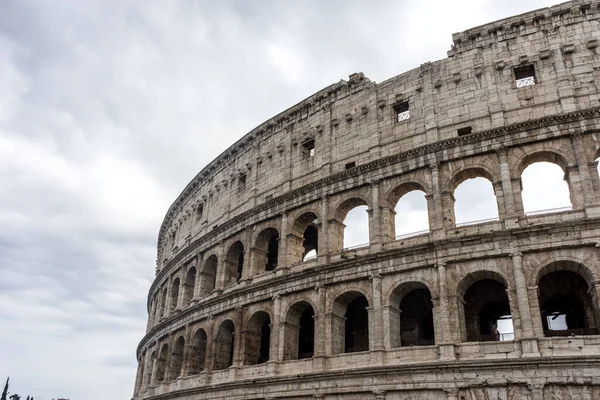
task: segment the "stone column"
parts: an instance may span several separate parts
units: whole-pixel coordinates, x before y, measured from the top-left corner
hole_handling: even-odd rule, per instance
[[[315,288],[318,292],[319,299],[318,308],[315,312],[315,334],[314,353],[315,357],[323,357],[327,354],[326,345],[326,337],[329,333],[326,327],[326,319],[325,317],[327,312],[326,307],[326,292],[325,288],[322,284],[318,284]]]
[[[158,357],[159,357],[158,353],[160,349],[157,348],[157,357],[153,360],[150,361],[152,370],[151,375],[149,386],[155,386],[157,382],[157,365]]]
[[[281,230],[279,233],[279,237],[278,264],[277,268],[285,267],[289,267],[289,258],[287,250],[288,221],[288,212],[284,211],[281,217]]]
[[[516,211],[511,177],[509,164],[507,155],[508,151],[506,147],[501,147],[495,151],[498,153],[499,162],[501,179],[502,190],[504,195],[505,215],[506,219],[515,217]]]
[[[207,319],[208,325],[206,330],[207,332],[207,337],[205,359],[204,370],[208,374],[212,373],[214,362],[214,351],[215,341],[217,334],[213,318],[211,315]]]
[[[370,337],[373,337],[373,348],[369,349],[372,351],[384,351],[383,340],[383,332],[384,328],[383,323],[383,315],[381,285],[381,275],[375,274],[371,275],[372,285],[372,296],[373,302],[372,306],[373,310],[373,322]]]
[[[444,228],[444,220],[442,198],[442,193],[440,184],[439,167],[438,163],[430,164],[430,170],[432,193],[428,194],[432,196],[433,208],[428,206],[429,218],[429,228],[431,232],[442,231]],[[428,203],[429,205],[429,198]]]
[[[439,297],[438,320],[441,326],[433,328],[440,331],[440,337],[442,341],[439,345],[440,351],[440,360],[451,360],[455,359],[454,346],[453,344],[454,338],[452,337],[453,327],[450,322],[450,311],[448,303],[447,281],[446,270],[446,262],[441,262],[436,264],[438,272],[438,285]]]
[[[191,344],[191,339],[192,331],[190,325],[188,324],[185,331],[184,338],[185,342],[184,347],[184,353],[182,357],[182,362],[181,373],[179,378],[182,378],[188,376],[189,366],[189,359],[193,348]]]
[[[159,297],[155,296],[151,303],[150,309],[148,317],[147,332],[153,327],[155,322],[154,320],[156,315],[157,305],[157,304]]]
[[[375,179],[371,182],[372,200],[372,213],[370,213],[369,225],[370,235],[370,244],[372,251],[378,251],[381,249],[382,241],[382,226],[381,209],[379,185],[379,180]]]
[[[194,291],[192,301],[192,303],[197,303],[200,298],[201,294],[201,281],[203,261],[203,255],[199,254],[197,257],[196,268],[196,277],[194,285]]]
[[[570,199],[572,204],[573,209],[584,209],[584,201],[581,178],[579,172],[579,167],[576,165],[572,165],[567,167],[567,180],[569,188],[570,195]]]
[[[533,329],[531,312],[528,295],[526,282],[522,262],[523,254],[517,251],[510,254],[512,258],[513,272],[515,289],[519,311],[521,330],[521,338],[523,357],[530,356],[539,356],[539,352]]]
[[[544,400],[544,393],[543,395],[544,389],[544,384],[533,383],[529,385],[529,386],[532,396],[531,395],[531,400]]]
[[[242,346],[243,348],[242,339],[243,337],[242,332],[244,317],[244,308],[239,306],[236,310],[237,317],[236,319],[234,335],[234,348],[232,366],[239,368],[242,364]]]
[[[458,395],[458,389],[454,388],[450,389],[444,389],[444,391],[446,394],[446,396],[447,400],[459,400]]]
[[[170,316],[171,312],[170,313],[171,296],[172,284],[173,276],[171,275],[168,280],[167,283],[167,294],[165,300],[163,318],[166,318]]]
[[[182,309],[185,305],[183,304],[184,300],[185,286],[185,282],[187,275],[187,268],[182,271],[183,272],[181,277],[180,275],[180,283],[179,292],[176,305],[176,310],[178,311]]]
[[[571,134],[571,139],[575,155],[578,165],[578,169],[581,180],[581,185],[583,193],[583,202],[586,207],[596,203],[590,173],[588,167],[588,163],[585,152],[582,135],[579,131],[578,133]]]
[[[219,243],[217,251],[217,257],[218,261],[217,268],[217,274],[215,284],[215,290],[222,290],[225,285],[224,279],[225,281],[225,275],[227,266],[225,260],[225,254],[224,243],[223,241]]]
[[[273,297],[273,318],[271,322],[271,331],[270,333],[271,337],[270,342],[269,357],[269,361],[277,362],[282,360],[279,353],[279,348],[283,346],[282,336],[279,332],[283,331],[281,324],[281,301],[279,293],[276,293]]]
[[[331,250],[330,247],[329,217],[329,199],[326,195],[322,197],[322,210],[321,231],[317,234],[319,235],[318,246],[318,258],[324,262],[324,264],[328,262]]]

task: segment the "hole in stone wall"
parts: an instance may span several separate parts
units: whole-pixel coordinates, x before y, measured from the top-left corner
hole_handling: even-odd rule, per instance
[[[354,162],[350,162],[345,164],[345,169],[350,169],[355,167],[356,165],[356,163]]]
[[[396,103],[392,106],[395,116],[396,122],[399,122],[404,121],[410,118],[410,114],[409,105],[408,101],[404,101]]]
[[[424,191],[418,190],[413,190],[403,195],[396,204],[394,209],[395,213],[395,235],[397,239],[404,237],[429,232],[429,222],[427,204]]]
[[[343,235],[344,235],[343,248],[345,249],[369,245],[369,217],[367,211],[368,207],[366,205],[362,205],[353,208],[347,213],[343,223],[345,224]]]
[[[460,136],[467,135],[472,133],[472,128],[471,126],[467,126],[467,127],[460,128],[457,130],[458,136]]]
[[[537,83],[536,78],[535,69],[533,64],[523,65],[524,66],[515,67],[513,70],[516,84],[517,88],[525,87],[534,85]]]
[[[460,184],[456,189],[454,193],[455,201],[455,222],[456,226],[480,223],[496,220],[498,220],[498,210],[497,201],[492,184],[487,178],[480,177],[467,179]]]
[[[304,158],[309,158],[314,157],[315,153],[315,140],[313,139],[309,139],[302,144],[302,149]]]
[[[526,214],[564,211],[572,209],[569,187],[565,179],[565,174],[563,170],[559,165],[548,162],[535,162],[525,168],[521,176],[522,186],[523,187],[522,194],[523,207]]]

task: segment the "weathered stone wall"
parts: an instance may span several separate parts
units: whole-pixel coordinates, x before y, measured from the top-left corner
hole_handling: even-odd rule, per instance
[[[139,369],[134,398],[223,399],[513,399],[596,398],[600,385],[600,183],[595,160],[599,156],[600,106],[597,44],[600,15],[599,2],[576,1],[502,20],[454,35],[449,56],[377,84],[360,74],[326,88],[253,130],[201,171],[172,205],[160,229],[156,278],[148,297],[148,331],[138,347]],[[542,278],[560,270],[580,276],[586,287],[585,326],[568,337],[555,337],[544,327],[538,287]],[[465,306],[466,293],[476,283],[490,280],[504,286],[514,326],[514,340],[469,340],[474,308]],[[573,210],[535,215],[523,213],[521,175],[526,166],[539,161],[550,161],[562,167],[571,195]],[[491,181],[498,204],[498,220],[462,226],[455,225],[453,192],[462,181],[479,176]],[[401,299],[416,289],[429,292],[432,308],[434,336],[429,343],[406,347],[400,344]],[[395,239],[394,208],[400,197],[413,190],[423,190],[428,204],[429,233]],[[348,211],[359,204],[369,207],[369,245],[355,249],[343,249],[343,221]],[[356,300],[365,299],[367,324],[366,337],[369,351],[347,352],[349,311]],[[301,314],[310,307],[314,312],[313,357],[298,357]],[[303,262],[306,227],[318,230],[318,256]],[[278,260],[274,270],[265,270],[270,235],[277,234]],[[535,84],[517,88],[515,72],[524,67],[534,67]],[[398,104],[408,102],[410,117],[399,121]],[[256,364],[262,350],[268,349],[268,362]],[[464,127],[471,127],[471,133],[458,134]]]

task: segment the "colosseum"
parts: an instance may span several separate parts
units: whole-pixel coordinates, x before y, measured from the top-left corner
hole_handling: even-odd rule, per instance
[[[205,167],[185,188],[166,213],[159,235],[156,277],[148,293],[148,330],[137,348],[138,370],[133,399],[439,400],[586,400],[600,399],[600,184],[596,160],[600,155],[600,1],[574,1],[497,21],[452,35],[453,44],[445,59],[428,63],[377,84],[359,72],[318,92],[253,129]],[[569,189],[570,208],[527,213],[522,197],[524,169],[540,161],[555,164]],[[471,178],[485,178],[496,198],[497,218],[457,224],[455,190]],[[395,206],[415,190],[426,205],[428,230],[397,235]],[[369,243],[362,246],[344,247],[345,217],[356,207],[366,208]]]

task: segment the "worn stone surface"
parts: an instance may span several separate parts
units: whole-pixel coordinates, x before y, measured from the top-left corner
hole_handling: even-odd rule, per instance
[[[156,277],[148,297],[148,329],[137,350],[139,365],[134,394],[135,399],[420,399],[596,399],[600,394],[600,185],[595,161],[599,154],[600,102],[597,46],[600,11],[597,1],[575,1],[502,20],[453,35],[454,44],[446,59],[429,63],[378,84],[358,73],[319,92],[254,129],[202,170],[172,205],[160,229]],[[526,216],[521,199],[521,173],[536,161],[551,161],[563,169],[570,191],[573,210]],[[475,176],[491,180],[498,203],[498,220],[463,226],[455,225],[453,192],[460,183]],[[394,206],[401,197],[412,190],[424,191],[428,203],[429,233],[395,239]],[[343,222],[348,211],[359,204],[368,206],[370,244],[364,248],[343,250]],[[546,316],[568,303],[577,311],[567,316],[568,332],[549,329]],[[495,330],[496,318],[505,313],[512,315],[515,338],[500,338]],[[518,88],[517,78],[533,68],[534,84]],[[316,248],[318,257],[302,262],[305,252]]]

